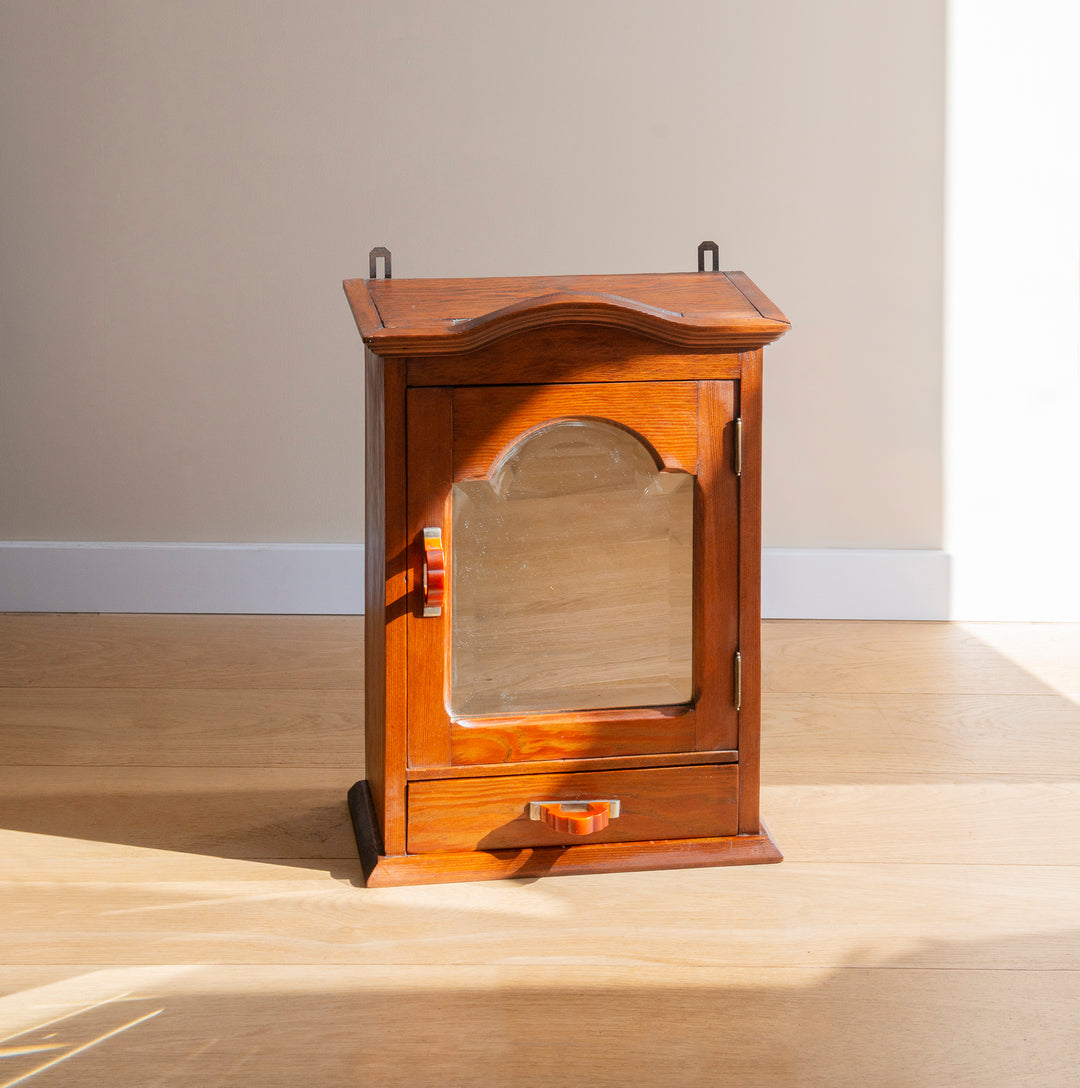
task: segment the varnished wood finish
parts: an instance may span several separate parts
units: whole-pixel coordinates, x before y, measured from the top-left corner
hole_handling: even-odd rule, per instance
[[[530,714],[524,723],[521,717],[487,718],[451,721],[450,732],[454,764],[489,764],[527,760],[577,759],[600,754],[611,756],[694,751],[696,738],[695,723],[697,715],[688,707],[677,706],[666,708],[638,708],[556,714]]]
[[[359,331],[365,338],[383,327],[383,323],[365,280],[354,279],[344,281],[343,287]]]
[[[411,783],[409,789],[408,853],[418,853],[575,845],[583,842],[610,843],[661,839],[733,836],[738,823],[738,767],[732,764],[608,771],[526,775],[514,777],[465,779]],[[611,799],[621,800],[621,814],[605,828],[583,839],[555,831],[541,821],[531,821],[526,810],[528,802]]]
[[[368,779],[387,850],[404,851],[405,769],[407,737],[407,686],[406,682],[408,545],[403,467],[405,460],[406,435],[404,365],[398,360],[385,360],[367,353],[367,435],[366,501],[368,545],[365,552],[366,573],[365,668],[370,693],[365,704]]]
[[[695,535],[700,551],[695,584],[695,675],[697,696],[694,745],[699,751],[739,747],[739,719],[735,707],[735,653],[739,645],[739,583],[738,532],[739,510],[734,458],[735,385],[731,382],[699,382],[698,421],[699,460],[696,469],[700,498],[695,511]]]
[[[783,864],[532,879],[564,861],[566,850],[516,859],[523,879],[356,890],[363,877],[343,797],[361,770],[363,623],[359,617],[0,615],[0,1032],[8,1082],[57,1057],[62,1061],[25,1084],[197,1088],[215,1085],[435,1088],[469,1077],[505,1088],[535,1088],[538,1069],[610,1084],[687,1086],[927,1086],[1070,1086],[1079,1061],[1075,1011],[1080,1001],[1080,835],[1080,625],[766,621],[762,811],[787,857]],[[467,854],[461,866],[488,864],[487,878],[507,874],[498,856]],[[405,1026],[410,1044],[391,1052],[373,1044]],[[386,859],[408,885],[411,859]],[[129,1023],[134,1026],[75,1054],[77,1048]],[[662,866],[645,852],[640,868]]]
[[[526,304],[554,295],[570,296],[578,294],[608,296],[665,313],[708,317],[715,324],[761,316],[759,311],[725,274],[676,273],[664,274],[635,274],[591,275],[373,280],[366,283],[379,312],[382,325],[389,329],[444,327],[455,321],[477,320],[515,305]]]
[[[656,753],[602,757],[579,757],[519,762],[460,764],[447,767],[409,769],[408,776],[410,781],[430,780],[439,778],[474,777],[560,772],[570,770],[610,770],[667,766],[684,766],[705,763],[738,763],[738,751],[729,751]]]
[[[351,281],[345,285],[362,337],[394,379],[381,378],[383,402],[372,399],[381,424],[398,428],[398,445],[383,441],[382,504],[391,517],[390,491],[409,496],[396,544],[375,520],[368,550],[386,555],[386,617],[403,621],[370,658],[386,675],[385,689],[370,700],[369,733],[380,714],[386,719],[386,742],[369,747],[371,803],[387,857],[404,853],[402,821],[428,829],[422,811],[406,812],[434,791],[441,772],[449,790],[507,787],[512,774],[478,772],[476,768],[562,765],[567,773],[580,773],[581,762],[653,757],[665,761],[691,753],[736,752],[741,784],[736,831],[753,837],[759,831],[759,615],[761,347],[787,331],[786,319],[743,273],[516,278],[512,279]],[[637,693],[618,672],[594,681],[622,688],[626,703],[675,703],[633,711],[594,710],[502,716],[503,707],[486,699],[487,678],[464,694],[452,721],[448,670],[455,579],[451,575],[443,616],[422,618],[419,605],[420,537],[424,526],[440,527],[454,568],[450,492],[453,482],[486,479],[527,431],[562,418],[613,421],[645,442],[665,470],[695,474],[692,694],[687,694],[687,675],[670,684],[654,645],[634,643],[626,652],[629,660],[649,662],[656,675]],[[744,418],[743,478],[735,476],[735,414]],[[501,665],[486,654],[484,678],[520,670],[520,654]],[[647,602],[636,600],[635,628],[650,639]],[[607,703],[600,687],[580,693],[582,709]],[[565,639],[563,670],[577,668],[578,646]],[[735,650],[741,653],[741,713],[736,710]],[[380,639],[380,622],[371,621],[369,639]],[[513,581],[494,575],[484,586]],[[595,571],[591,583],[604,583],[603,571]],[[397,562],[401,579],[389,577]]]
[[[543,422],[568,416],[618,420],[645,440],[666,467],[703,472],[708,491],[699,494],[696,509],[710,518],[709,532],[726,534],[708,554],[699,546],[694,557],[696,583],[706,588],[694,600],[695,628],[703,650],[697,655],[696,692],[710,688],[711,727],[698,731],[696,708],[679,706],[606,711],[555,713],[453,723],[446,706],[448,649],[454,588],[450,578],[450,602],[442,618],[419,618],[414,607],[410,612],[409,668],[419,678],[410,691],[410,765],[416,767],[496,762],[500,751],[507,760],[555,758],[558,743],[566,759],[648,753],[733,749],[736,745],[732,668],[734,645],[736,522],[731,426],[734,383],[706,383],[709,409],[704,421],[699,415],[699,382],[662,382],[643,387],[634,383],[599,383],[558,386],[463,387],[448,391],[429,386],[409,391],[410,425],[417,432],[410,445],[409,534],[415,545],[424,524],[440,524],[452,556],[451,521],[446,504],[451,480],[486,476],[521,433]],[[703,610],[712,607],[731,613],[725,624],[709,624]],[[715,571],[705,568],[710,556],[718,564]],[[726,656],[707,671],[705,663]]]
[[[746,300],[766,319],[786,323],[787,319],[779,309],[743,271],[733,271],[726,273],[727,278],[739,291]]]
[[[762,428],[762,352],[758,350],[743,355],[744,370],[740,386],[738,411],[742,420],[743,434],[742,470],[739,480],[739,642],[742,676],[738,747],[745,778],[740,800],[740,834],[755,834],[760,826],[759,801],[761,666],[760,661],[761,599],[761,472]]]
[[[367,781],[380,824],[386,819],[387,707],[387,605],[390,594],[387,563],[389,549],[387,537],[387,480],[386,389],[387,373],[384,361],[367,350],[365,375],[365,510],[367,545],[365,552],[365,734]],[[390,362],[391,373],[398,368]]]
[[[620,329],[586,326],[556,327],[509,335],[477,351],[446,356],[428,356],[407,361],[408,385],[491,385],[598,382],[681,381],[703,379],[738,379],[742,368],[737,354],[681,353]]]
[[[698,458],[697,411],[697,385],[693,382],[662,382],[646,388],[635,383],[618,383],[493,387],[462,387],[454,390],[454,479],[485,478],[501,455],[529,429],[556,419],[579,417],[614,420],[650,443],[666,469],[694,472]]]
[[[512,850],[490,850],[383,856],[367,878],[367,885],[374,888],[405,885],[550,876],[584,875],[775,863],[782,860],[782,855],[764,828],[760,835],[671,839],[630,843],[592,844]]]
[[[440,528],[448,555],[452,554],[452,525],[447,513],[451,481],[451,390],[442,388],[408,389],[407,400],[408,442],[406,490],[408,514],[407,537],[409,541],[408,666],[408,762],[411,767],[445,766],[451,759],[449,722],[444,703],[445,674],[441,666],[449,623],[449,600],[439,617],[424,617],[422,606],[422,534],[425,527]]]
[[[602,326],[634,333],[644,338],[683,349],[737,351],[758,347],[783,335],[789,327],[786,319],[763,317],[758,307],[723,273],[662,275],[577,276],[479,279],[346,281],[345,288],[364,341],[383,356],[426,356],[471,351],[516,333],[567,325]]]

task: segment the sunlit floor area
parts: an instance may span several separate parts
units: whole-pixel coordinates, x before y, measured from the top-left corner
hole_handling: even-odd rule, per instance
[[[362,772],[362,617],[0,616],[0,1086],[317,1086],[588,1088],[595,1085],[1066,1088],[1080,1079],[1080,625],[774,621],[764,625],[763,815],[786,858],[778,865],[364,890],[344,799]]]

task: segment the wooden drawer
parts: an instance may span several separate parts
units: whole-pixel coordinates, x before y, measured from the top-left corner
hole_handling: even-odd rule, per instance
[[[415,782],[408,786],[407,852],[424,853],[683,838],[695,838],[734,835],[738,829],[738,766],[732,764],[456,779]],[[527,817],[529,801],[619,799],[621,813],[601,831],[586,835],[563,834]]]

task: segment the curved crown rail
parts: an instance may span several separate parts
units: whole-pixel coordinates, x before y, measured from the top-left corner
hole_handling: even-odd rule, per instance
[[[596,292],[556,292],[520,301],[480,316],[423,327],[378,329],[365,338],[375,352],[384,355],[421,355],[471,351],[513,334],[566,324],[596,325],[632,332],[671,346],[696,349],[721,348],[732,350],[748,350],[776,340],[788,330],[790,324],[772,318],[710,314],[684,314],[615,295]]]

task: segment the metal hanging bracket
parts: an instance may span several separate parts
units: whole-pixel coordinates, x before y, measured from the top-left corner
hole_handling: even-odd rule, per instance
[[[369,255],[369,279],[374,279],[378,278],[377,271],[377,262],[380,257],[384,259],[384,278],[388,279],[392,278],[391,251],[385,247],[379,246],[371,249]]]
[[[706,252],[711,252],[713,259],[711,272],[719,272],[719,247],[715,241],[702,241],[698,247],[698,272],[705,272],[705,258]]]

